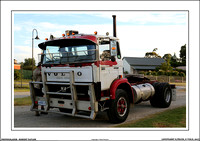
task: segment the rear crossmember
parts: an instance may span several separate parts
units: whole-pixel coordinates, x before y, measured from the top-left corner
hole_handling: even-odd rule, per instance
[[[30,93],[32,102],[31,111],[42,112],[51,112],[56,113],[73,116],[86,118],[95,119],[96,115],[98,111],[98,103],[96,100],[95,94],[94,85],[93,83],[75,83],[74,78],[74,71],[68,71],[64,70],[60,71],[46,70],[42,72],[42,77],[43,82],[31,82],[29,83],[30,87]],[[47,73],[68,73],[70,78],[70,82],[48,82],[47,79]],[[88,88],[89,101],[82,100],[78,100],[77,97],[77,93],[76,86],[88,86],[89,90]],[[62,85],[69,86],[70,88],[70,93],[57,92],[53,92],[49,91],[49,87],[53,85]],[[38,84],[43,85],[42,91],[44,95],[42,96],[37,95],[36,88],[34,88],[34,84]],[[69,96],[72,98],[70,99],[58,98],[54,98],[53,95]],[[65,109],[64,110],[64,111],[53,110],[53,108]],[[39,110],[38,106],[44,106],[44,109]],[[71,111],[69,112],[65,112],[66,110]]]

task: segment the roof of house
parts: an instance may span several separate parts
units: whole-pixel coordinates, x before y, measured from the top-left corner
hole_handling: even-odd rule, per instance
[[[21,67],[21,65],[19,64],[14,64],[14,69],[18,69],[18,71]]]
[[[139,70],[152,70],[156,69],[157,66],[130,66],[134,69]]]
[[[177,67],[175,68],[177,69],[186,70],[186,66],[179,66]]]
[[[135,57],[125,57],[122,59],[125,59],[128,63],[129,64],[130,64],[132,68],[137,69],[151,70],[156,68],[156,67],[161,65],[161,64],[165,62],[166,61],[162,58],[151,58]]]

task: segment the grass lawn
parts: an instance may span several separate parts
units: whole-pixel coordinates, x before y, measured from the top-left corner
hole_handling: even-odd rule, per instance
[[[14,88],[14,92],[30,92],[30,89],[28,88]]]
[[[23,79],[22,82],[22,88],[21,85],[21,80],[16,81],[15,79],[14,83],[14,92],[26,92],[30,91],[29,86],[29,82],[32,80],[27,79]]]
[[[158,128],[164,128],[168,127],[173,128],[182,128],[186,127],[186,107],[181,107],[177,108],[174,109],[170,110],[169,110],[159,113],[149,116],[151,117],[144,118],[134,122],[130,123],[122,124],[114,127],[134,127],[149,128],[153,128],[151,127]]]
[[[27,106],[32,104],[32,102],[30,96],[22,98],[15,98],[14,101],[14,106]]]

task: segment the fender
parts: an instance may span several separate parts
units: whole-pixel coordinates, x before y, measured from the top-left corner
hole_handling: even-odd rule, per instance
[[[126,78],[122,78],[124,79],[119,79],[113,80],[115,81],[111,84],[110,91],[110,97],[111,99],[115,99],[116,94],[115,93],[118,87],[121,88],[127,88],[124,90],[126,90],[130,93],[128,93],[130,98],[131,97],[133,98],[129,100],[132,102],[135,100],[133,100],[134,98],[134,94],[132,88],[130,84]],[[130,94],[131,92],[131,96]]]

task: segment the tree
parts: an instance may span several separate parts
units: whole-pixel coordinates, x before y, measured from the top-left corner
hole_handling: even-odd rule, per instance
[[[173,69],[170,64],[169,62],[165,62],[161,64],[160,69],[164,71],[169,71]]]
[[[24,70],[32,70],[32,58],[26,58],[25,60],[24,58],[24,63],[21,64]],[[33,57],[33,63],[34,69],[36,67],[35,63],[35,59]]]
[[[180,59],[178,58],[177,57],[175,52],[174,54],[171,58],[171,59],[170,63],[172,67],[177,68],[175,67],[180,66]]]
[[[169,54],[165,54],[162,58],[166,61],[170,58],[171,61],[172,55],[168,53]]]
[[[24,61],[24,66],[32,66],[32,58],[26,58]],[[35,67],[35,59],[33,57],[33,64]]]
[[[186,44],[182,46],[181,45],[180,55],[181,61],[183,66],[186,66]]]
[[[158,68],[166,72],[171,70],[174,68],[172,68],[170,63],[171,59],[171,54],[166,54],[163,56],[163,60],[164,58],[166,62],[162,63],[160,67]]]
[[[160,56],[155,52],[159,49],[155,48],[154,48],[152,52],[148,52],[145,54],[145,58],[161,58],[161,56]]]

